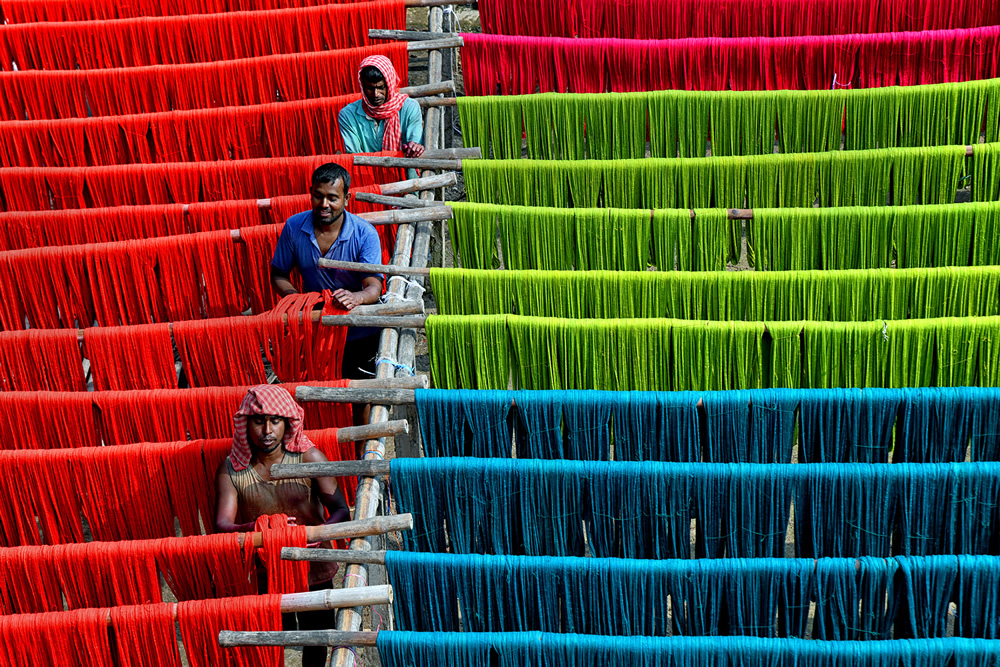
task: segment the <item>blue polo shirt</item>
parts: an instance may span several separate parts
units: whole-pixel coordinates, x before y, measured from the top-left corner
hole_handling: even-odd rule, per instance
[[[319,268],[318,263],[321,254],[314,230],[312,209],[289,217],[278,240],[271,264],[277,270],[287,274],[294,268],[298,268],[302,278],[304,292],[320,292],[325,289],[335,290],[344,289],[355,292],[362,289],[362,280],[370,275],[382,279],[382,274],[368,274],[337,269]],[[381,243],[377,232],[371,224],[355,215],[345,211],[345,219],[339,236],[323,257],[332,260],[376,264],[380,264],[382,259]],[[379,331],[371,328],[353,328],[348,330],[348,339],[354,339]]]

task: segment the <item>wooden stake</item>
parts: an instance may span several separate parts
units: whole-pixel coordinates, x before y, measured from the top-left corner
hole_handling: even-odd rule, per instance
[[[377,424],[368,424],[339,428],[336,432],[338,442],[343,443],[348,442],[363,441],[376,438],[389,437],[409,433],[409,423],[404,419],[384,422]],[[356,403],[367,403],[372,402],[365,400],[355,400]],[[381,392],[386,390],[367,390],[373,392]]]
[[[317,263],[321,268],[336,269],[368,273],[381,273],[387,275],[396,275],[427,276],[431,273],[429,268],[413,268],[405,266],[391,265],[380,265],[350,262],[320,258]]]
[[[372,647],[376,646],[377,632],[346,632],[331,630],[314,630],[310,631],[278,631],[262,632],[220,631],[219,636],[219,646],[225,648],[249,646],[365,646]]]
[[[320,562],[357,563],[384,565],[386,560],[386,554],[385,550],[373,551],[361,551],[330,549],[314,549],[291,547],[283,547],[281,553],[281,558],[285,560],[297,561]]]
[[[360,461],[331,461],[324,463],[276,464],[271,467],[271,478],[276,480],[281,479],[302,479],[307,478],[352,476],[361,477],[366,477],[386,475],[390,474],[390,462],[377,460],[362,460]]]
[[[417,41],[409,42],[407,45],[408,52],[428,51],[452,48],[460,48],[464,46],[464,39],[458,34],[450,37],[434,40]]]
[[[360,403],[385,406],[398,405],[411,405],[415,403],[415,394],[413,389],[394,389],[366,390],[364,394],[350,389],[345,390],[340,388],[299,386],[296,390],[296,400],[304,402]]]

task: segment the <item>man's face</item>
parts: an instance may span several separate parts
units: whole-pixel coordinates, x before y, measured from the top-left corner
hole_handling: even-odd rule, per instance
[[[286,421],[283,417],[271,415],[254,415],[247,418],[247,430],[248,442],[253,450],[262,454],[269,454],[282,444],[286,428]]]
[[[349,200],[349,196],[345,196],[343,180],[338,180],[334,182],[318,183],[313,186],[310,193],[314,219],[320,225],[329,225],[339,219],[343,213]]]
[[[385,80],[382,79],[375,83],[362,82],[362,87],[363,93],[369,104],[375,106],[379,106],[385,102],[388,96],[388,88]]]

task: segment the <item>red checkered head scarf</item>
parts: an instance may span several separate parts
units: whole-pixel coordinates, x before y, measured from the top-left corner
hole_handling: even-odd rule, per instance
[[[287,423],[282,444],[285,450],[291,452],[304,452],[315,445],[303,434],[303,422],[304,410],[295,401],[289,392],[281,386],[273,385],[260,385],[249,389],[234,417],[234,431],[233,444],[230,454],[230,460],[234,470],[243,470],[250,464],[251,452],[247,434],[247,417],[255,415],[273,415],[285,418]]]
[[[376,106],[371,105],[362,90],[362,105],[366,115],[374,119],[385,121],[385,128],[382,149],[386,151],[401,151],[401,127],[399,113],[408,96],[397,91],[400,81],[397,73],[389,59],[381,55],[368,56],[361,61],[358,72],[359,87],[361,83],[361,72],[368,67],[374,67],[381,72],[385,80],[387,88],[387,95],[386,100],[383,104]]]

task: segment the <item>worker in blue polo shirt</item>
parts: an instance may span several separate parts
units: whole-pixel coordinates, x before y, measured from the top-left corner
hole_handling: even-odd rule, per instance
[[[379,236],[371,224],[346,210],[350,197],[350,173],[342,167],[333,163],[320,166],[313,173],[310,191],[312,209],[292,216],[286,222],[278,241],[271,265],[272,282],[278,294],[283,297],[297,292],[289,277],[293,268],[299,268],[305,292],[319,292],[330,289],[334,299],[347,311],[357,306],[379,302],[382,291],[382,275],[323,268],[318,267],[319,258],[374,264],[380,264],[382,255]],[[343,358],[342,377],[353,379],[372,378],[374,374],[379,342],[379,328],[348,328]]]

